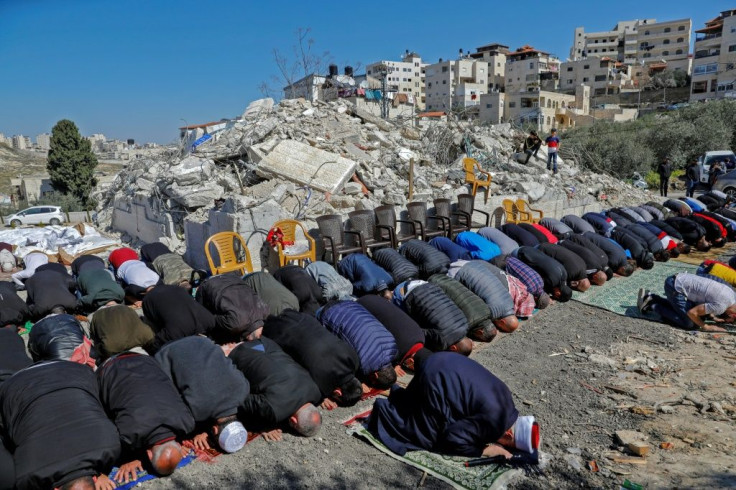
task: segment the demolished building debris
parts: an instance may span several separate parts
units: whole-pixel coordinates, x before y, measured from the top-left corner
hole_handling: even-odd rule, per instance
[[[492,211],[500,205],[501,196],[527,198],[553,215],[574,209],[598,209],[601,200],[622,201],[649,199],[649,195],[610,176],[583,171],[571,163],[562,163],[558,176],[545,172],[545,147],[525,165],[516,161],[523,134],[507,124],[488,126],[452,119],[417,128],[409,118],[396,122],[375,117],[344,100],[327,102],[292,99],[275,104],[270,98],[252,102],[241,117],[228,123],[195,148],[182,143],[178,150],[162,154],[157,160],[132,161],[107,188],[97,193],[99,226],[108,231],[122,233],[121,239],[128,242],[161,241],[186,256],[194,267],[206,267],[202,244],[210,234],[228,230],[238,231],[246,240],[255,265],[259,263],[266,234],[275,220],[295,217],[314,229],[314,219],[323,214],[345,214],[356,209],[372,209],[384,203],[402,208],[409,200],[409,160],[413,160],[413,200],[431,201],[436,198],[452,198],[468,191],[460,158],[471,155],[493,174],[491,198],[485,207],[477,203],[477,208]],[[349,181],[355,174],[371,193],[364,195],[361,184]]]

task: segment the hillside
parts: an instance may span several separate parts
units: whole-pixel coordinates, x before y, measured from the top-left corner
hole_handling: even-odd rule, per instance
[[[9,194],[11,189],[10,184],[10,179],[17,177],[21,174],[26,175],[31,175],[45,172],[46,164],[46,158],[39,154],[27,151],[13,149],[3,144],[0,144],[0,194]]]

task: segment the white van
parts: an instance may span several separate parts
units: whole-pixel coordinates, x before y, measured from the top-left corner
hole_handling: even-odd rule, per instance
[[[708,183],[709,174],[708,173],[712,164],[718,161],[729,161],[736,165],[736,156],[733,151],[727,150],[723,150],[719,151],[708,151],[698,159],[698,166],[700,174],[700,183]],[[724,168],[724,172],[728,172],[731,170]]]

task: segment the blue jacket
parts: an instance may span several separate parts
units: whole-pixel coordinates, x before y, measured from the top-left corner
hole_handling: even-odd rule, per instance
[[[449,257],[451,262],[454,262],[460,260],[469,260],[472,258],[469,250],[463,243],[459,241],[456,243],[446,237],[435,237],[429,241],[429,244]]]
[[[459,245],[470,251],[470,255],[472,259],[478,259],[488,261],[501,254],[501,250],[499,246],[493,242],[476,233],[467,231],[458,234],[455,240]]]
[[[391,275],[365,255],[355,253],[349,255],[341,260],[338,265],[339,273],[352,282],[356,295],[363,295],[382,291],[387,289],[393,284],[393,279]]]
[[[359,303],[351,301],[330,302],[317,312],[317,317],[325,327],[339,338],[351,345],[356,351],[360,360],[360,373],[366,375],[375,372],[387,366],[391,366],[398,355],[398,349],[395,339],[383,325]]]
[[[705,210],[706,208],[704,204],[694,199],[688,198],[681,198],[681,200],[685,202],[694,212],[699,212]]]
[[[614,227],[614,225],[610,223],[606,217],[599,213],[594,213],[590,212],[583,215],[582,218],[591,225],[595,228],[595,231],[607,237],[610,236],[611,231]]]
[[[393,389],[388,399],[376,399],[367,429],[395,453],[403,455],[409,450],[422,449],[443,454],[479,457],[488,442],[496,441],[515,423],[519,415],[507,386],[476,361],[455,353],[441,352],[432,355],[419,367],[415,376],[406,388]]]

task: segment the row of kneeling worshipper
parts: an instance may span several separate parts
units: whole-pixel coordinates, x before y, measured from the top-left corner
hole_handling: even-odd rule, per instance
[[[368,429],[398,454],[414,448],[471,456],[509,454],[506,448],[531,451],[539,446],[539,429],[533,417],[520,417],[506,385],[468,357],[474,341],[491,341],[499,330],[512,333],[522,319],[555,300],[568,301],[574,289],[582,291],[617,274],[624,276],[697,245],[700,250],[733,238],[728,209],[684,213],[670,201],[554,219],[546,218],[538,224],[513,224],[424,241],[410,240],[397,249],[383,248],[369,256],[350,254],[334,267],[324,262],[244,275],[229,274],[207,277],[158,244],[144,246],[140,254],[126,247],[111,252],[108,263],[94,256],[79,257],[70,268],[26,260],[26,273],[0,285],[0,435],[0,488],[53,488],[75,484],[112,488],[105,475],[118,464],[117,480],[132,479],[141,467],[160,476],[172,473],[182,457],[181,441],[192,438],[196,447],[235,452],[245,445],[248,430],[277,441],[284,429],[309,438],[321,429],[320,410],[355,404],[369,389],[390,389],[402,368],[416,372],[407,389],[394,388],[387,399],[377,399]],[[34,321],[26,347],[17,332],[29,320]],[[717,223],[727,232],[714,237],[703,223]],[[160,256],[167,256],[170,266],[154,266]],[[23,286],[28,293],[25,303],[16,291]]]

